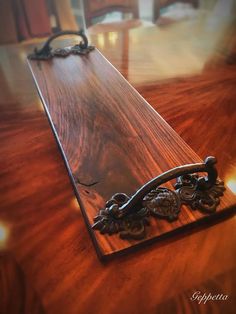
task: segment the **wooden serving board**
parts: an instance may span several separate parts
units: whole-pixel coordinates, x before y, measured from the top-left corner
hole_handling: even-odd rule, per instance
[[[108,235],[92,229],[93,219],[97,214],[99,210],[104,208],[106,202],[114,193],[121,192],[131,195],[145,183],[154,177],[174,167],[191,163],[202,162],[196,154],[174,131],[162,118],[103,56],[97,49],[84,56],[71,55],[65,58],[55,58],[45,61],[28,61],[47,115],[61,151],[75,190],[76,195],[97,251],[100,257],[107,257],[114,253],[118,253],[136,246],[185,228],[185,227],[208,219],[231,210],[235,204],[235,197],[227,189],[215,214],[206,215],[197,210],[193,211],[188,206],[183,206],[178,220],[171,222],[154,218],[150,218],[150,224],[147,228],[147,237],[142,240],[133,240],[121,239],[118,234]],[[173,189],[171,182],[164,185]]]

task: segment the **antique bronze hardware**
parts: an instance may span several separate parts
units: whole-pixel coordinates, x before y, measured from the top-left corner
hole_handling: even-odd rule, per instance
[[[106,204],[106,208],[99,211],[98,215],[94,219],[93,229],[99,230],[102,234],[107,233],[111,235],[115,233],[119,233],[121,238],[126,238],[141,239],[145,238],[146,234],[145,226],[149,224],[149,216],[151,215],[161,219],[165,219],[171,222],[177,219],[180,212],[182,203],[188,205],[194,210],[197,209],[209,214],[214,213],[220,202],[220,198],[225,190],[223,182],[217,179],[216,158],[212,157],[207,157],[203,163],[190,164],[174,168],[154,178],[141,187],[134,195],[130,197],[123,193],[116,193]],[[165,187],[161,187],[161,185],[173,179],[177,177],[177,181],[174,187],[176,190],[171,190]],[[208,176],[200,176],[196,174],[198,172],[206,172]]]
[[[79,30],[81,31],[62,31],[52,35],[47,40],[41,49],[39,49],[35,48],[34,53],[31,54],[27,57],[32,60],[47,60],[52,58],[53,57],[65,57],[69,55],[70,54],[80,55],[84,55],[94,49],[94,46],[89,46],[88,44],[88,40],[83,30]],[[60,48],[53,50],[50,44],[54,39],[65,35],[76,35],[82,38],[82,40],[80,43],[70,47]]]

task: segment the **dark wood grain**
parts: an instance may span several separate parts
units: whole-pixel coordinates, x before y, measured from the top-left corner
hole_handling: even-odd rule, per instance
[[[236,221],[233,217],[207,227],[191,230],[124,256],[120,256],[105,264],[101,264],[97,257],[71,186],[69,178],[34,85],[31,74],[26,63],[26,55],[32,51],[33,47],[25,46],[6,46],[0,48],[0,178],[0,222],[8,232],[6,239],[1,241],[1,250],[7,251],[11,257],[3,260],[11,265],[13,259],[21,269],[20,281],[16,281],[16,276],[12,276],[15,286],[20,283],[19,291],[24,290],[25,277],[31,290],[35,291],[37,298],[29,302],[32,308],[40,302],[46,313],[64,314],[93,313],[111,314],[132,313],[138,314],[175,313],[235,313],[235,275]],[[234,32],[224,33],[224,45],[211,52],[208,62],[212,64],[197,74],[193,72],[184,78],[178,74],[179,66],[171,60],[178,58],[179,65],[186,65],[189,55],[188,48],[181,43],[182,50],[171,49],[161,60],[158,51],[175,37],[175,43],[180,43],[182,31],[184,37],[193,39],[192,30],[188,23],[187,29],[181,29],[170,37],[171,28],[153,30],[149,28],[130,31],[125,40],[122,32],[117,33],[115,46],[107,34],[103,34],[105,39],[102,47],[101,34],[92,40],[101,51],[128,79],[146,97],[148,101],[199,155],[203,158],[210,153],[216,155],[219,161],[218,169],[225,182],[235,177],[236,166],[234,132],[236,112],[233,105],[235,101],[234,84],[236,77],[235,65],[228,66],[227,59],[232,49],[225,55],[226,44],[235,42]],[[195,289],[208,293],[229,293],[229,301],[220,303],[213,302],[203,307],[189,301],[190,295]],[[214,126],[210,141],[204,136],[207,145],[202,145],[194,126],[202,116],[205,122],[201,127],[205,135]],[[172,74],[170,81],[165,79],[168,69],[166,64],[171,64]],[[1,287],[6,287],[7,298],[11,300],[12,292],[2,280]],[[171,89],[172,85],[177,87],[180,77],[183,90],[179,92]],[[0,297],[0,313],[9,314],[4,309],[3,300]],[[205,88],[198,91],[198,80],[206,83]],[[195,41],[198,48],[202,47],[197,36]],[[186,116],[185,111],[188,111],[188,123],[181,117]],[[1,270],[6,274],[6,267],[1,262]],[[221,93],[221,99],[215,98],[215,93]],[[178,24],[174,24],[171,29],[178,30]],[[212,32],[207,38],[208,43],[212,38]],[[192,92],[188,93],[189,88],[194,85]],[[199,49],[192,52],[199,55]],[[221,82],[214,88],[216,81]],[[210,118],[214,116],[214,125]],[[152,42],[156,45],[146,46]],[[134,77],[139,79],[134,83]],[[155,64],[158,59],[161,63]],[[222,75],[227,78],[223,81]],[[161,90],[166,89],[167,94]]]
[[[91,229],[93,219],[101,208],[105,208],[106,201],[115,193],[123,192],[130,196],[141,186],[152,178],[174,167],[182,165],[202,161],[167,124],[108,62],[97,50],[84,57],[70,56],[66,58],[56,58],[48,62],[40,61],[30,61],[32,72],[51,124],[60,146],[74,184],[81,207],[100,256],[107,256],[181,228],[189,224],[208,217],[204,214],[184,206],[177,221],[170,223],[164,220],[151,218],[151,226],[147,228],[147,238],[143,240],[121,240],[117,234],[111,236],[102,234]],[[217,213],[231,209],[235,204],[235,200],[230,191],[226,191]]]
[[[225,165],[219,168],[219,175],[227,182],[235,177],[236,157],[236,147],[235,143],[236,127],[235,102],[236,102],[235,78],[236,66],[227,64],[224,67],[214,68],[203,72],[201,76],[195,76],[191,78],[184,78],[180,79],[176,82],[168,82],[164,85],[157,84],[155,92],[150,86],[138,88],[141,93],[150,103],[166,120],[183,139],[203,158],[208,150],[212,155],[217,156],[218,164]],[[186,128],[179,126],[182,122]],[[184,93],[186,97],[181,97]],[[171,110],[167,109],[171,106]]]
[[[111,36],[106,33],[97,36],[91,35],[91,40],[100,50],[103,54],[139,92],[152,106],[202,159],[210,153],[217,157],[220,177],[228,181],[236,178],[236,148],[235,144],[236,124],[235,106],[236,98],[235,94],[236,70],[235,55],[236,51],[235,30],[235,23],[229,23],[227,30],[222,26],[208,35],[206,21],[214,16],[210,16],[205,20],[197,20],[185,23],[175,24],[163,29],[152,27],[142,28],[130,30],[128,34],[122,30]],[[206,42],[212,45],[210,57],[206,55]],[[125,56],[122,49],[126,46],[128,52]],[[199,47],[198,51],[192,49],[194,45]],[[219,35],[221,39],[214,45]],[[129,40],[127,45],[127,35]]]

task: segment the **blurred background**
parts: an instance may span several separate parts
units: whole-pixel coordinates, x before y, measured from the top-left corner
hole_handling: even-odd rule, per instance
[[[236,96],[235,81],[236,49],[236,0],[80,0],[0,0],[0,103],[10,103],[21,98],[22,104],[32,103],[35,98],[31,77],[26,64],[27,56],[36,47],[40,47],[47,37],[58,31],[84,29],[91,44],[98,48],[101,52],[161,115],[190,146],[203,158],[210,152],[217,157],[222,167],[220,174],[230,188],[236,192],[235,100]],[[78,43],[78,37],[69,36],[55,41],[53,47],[63,47]],[[37,99],[39,108],[42,103]],[[222,134],[218,136],[219,129]]]
[[[236,0],[128,0],[0,0],[0,45],[17,44],[24,45],[42,41],[53,33],[64,30],[73,30],[84,29],[90,40],[122,73],[131,83],[137,86],[147,80],[147,84],[155,81],[200,73],[206,67],[210,67],[216,63],[227,62],[235,62],[235,24]],[[144,67],[139,58],[142,54],[142,59],[148,60]],[[138,73],[144,73],[141,77]],[[180,59],[185,61],[180,63]]]
[[[39,0],[35,1],[29,0],[0,0],[0,44],[16,43],[28,40],[34,38],[44,37],[61,30],[76,30],[81,28],[87,29],[92,33],[138,27],[141,25],[156,25],[162,27],[185,20],[202,18],[210,11],[214,15],[221,15],[222,20],[228,19],[235,14],[235,0],[152,0]]]

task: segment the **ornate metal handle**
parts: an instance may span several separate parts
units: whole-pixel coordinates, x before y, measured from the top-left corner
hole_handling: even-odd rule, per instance
[[[94,49],[94,47],[88,45],[88,40],[83,30],[79,30],[81,31],[62,31],[52,35],[47,40],[44,44],[42,48],[38,50],[39,49],[35,48],[34,53],[31,54],[27,57],[32,60],[46,60],[50,59],[55,56],[60,57],[65,57],[69,55],[70,54],[77,54],[82,55],[86,54],[92,50]],[[78,44],[71,47],[61,48],[60,48],[53,50],[50,44],[54,39],[65,35],[76,35],[82,38],[82,41]]]
[[[224,187],[224,183],[217,179],[218,174],[215,166],[216,162],[216,158],[212,157],[207,157],[204,163],[190,164],[174,168],[154,178],[141,187],[134,195],[130,197],[123,193],[116,193],[106,204],[106,208],[99,211],[98,215],[94,219],[95,222],[92,228],[100,230],[101,233],[106,233],[111,234],[119,232],[122,238],[130,238],[141,239],[145,237],[145,227],[148,223],[148,218],[150,214],[162,219],[166,219],[170,222],[177,219],[180,212],[181,204],[187,204],[193,209],[198,209],[209,214],[215,211],[220,202],[219,197],[223,195]],[[177,177],[174,191],[159,186]],[[203,176],[199,177],[195,172],[206,172],[208,176]]]

